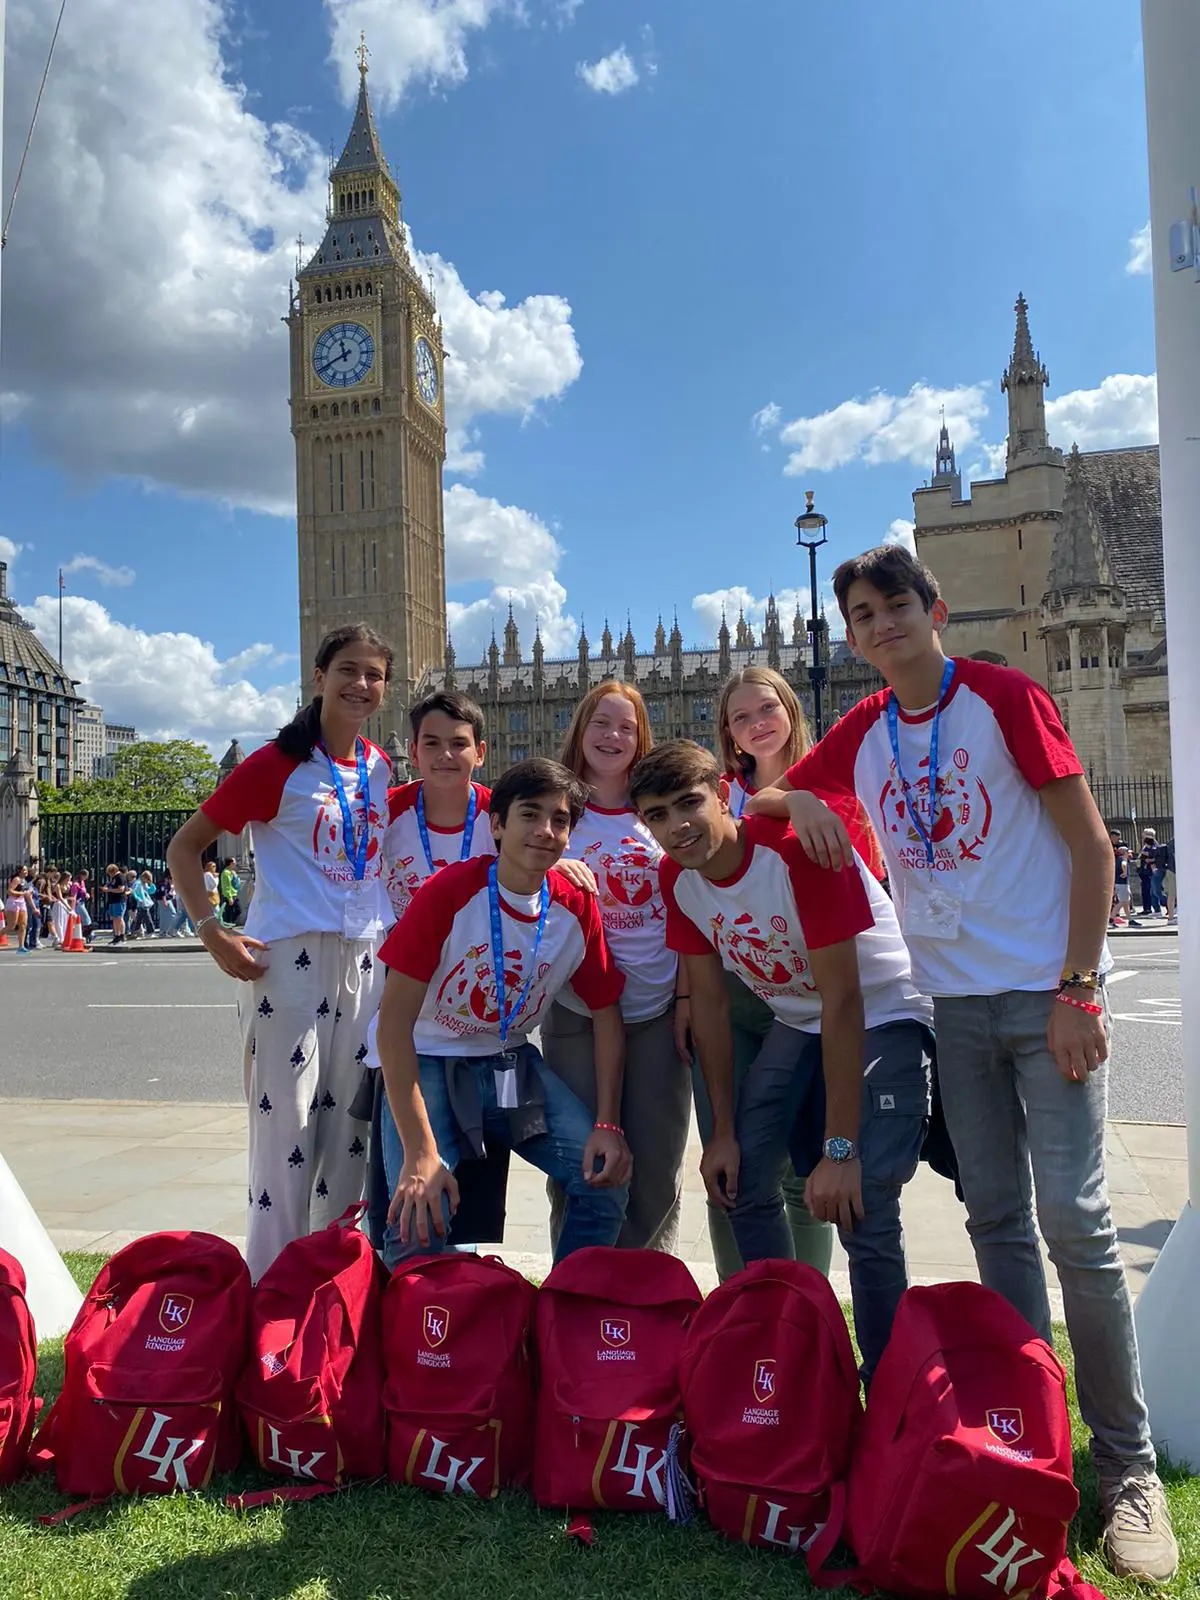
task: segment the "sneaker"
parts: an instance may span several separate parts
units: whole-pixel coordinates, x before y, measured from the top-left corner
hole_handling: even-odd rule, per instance
[[[1131,928],[1139,928],[1143,925],[1137,918],[1130,917],[1126,925]]]
[[[1179,1564],[1179,1553],[1162,1484],[1154,1470],[1139,1464],[1130,1466],[1107,1460],[1097,1460],[1102,1508],[1105,1522],[1104,1547],[1108,1562],[1115,1575],[1163,1585],[1175,1577]]]

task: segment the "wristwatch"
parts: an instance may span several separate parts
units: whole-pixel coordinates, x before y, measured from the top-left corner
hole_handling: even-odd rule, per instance
[[[857,1144],[853,1141],[840,1136],[833,1136],[826,1139],[823,1146],[823,1153],[825,1157],[836,1164],[842,1164],[858,1158],[859,1152]]]

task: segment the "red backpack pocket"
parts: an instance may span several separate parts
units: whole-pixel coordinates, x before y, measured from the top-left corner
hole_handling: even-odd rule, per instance
[[[1050,1349],[1001,1296],[970,1282],[909,1289],[899,1306],[891,1338],[874,1376],[850,1479],[848,1532],[868,1580],[898,1595],[953,1594],[964,1600],[990,1600],[1043,1587],[1065,1556],[1068,1525],[1077,1508],[1064,1372]]]
[[[237,1402],[257,1461],[265,1470],[312,1484],[340,1485],[349,1477],[380,1477],[384,1469],[382,1318],[384,1271],[368,1241],[355,1224],[362,1207],[354,1206],[336,1223],[286,1246],[252,1293],[250,1353],[237,1385]]]
[[[385,1410],[387,1419],[387,1472],[391,1480],[433,1492],[494,1498],[502,1488],[526,1484],[531,1466],[533,1402],[532,1329],[536,1288],[497,1258],[452,1253],[408,1262],[393,1275],[384,1297]]]
[[[0,1487],[13,1483],[24,1470],[39,1403],[34,1396],[37,1362],[35,1329],[25,1296],[26,1282],[23,1268],[14,1257],[0,1249]]]
[[[692,1319],[679,1368],[693,1474],[710,1522],[728,1537],[754,1546],[807,1554],[815,1571],[841,1533],[846,1483],[862,1412],[852,1346],[843,1314],[827,1279],[810,1267],[789,1261],[761,1261],[741,1271],[712,1293]]]
[[[683,1262],[657,1252],[588,1246],[553,1268],[539,1293],[537,1321],[540,1376],[533,1490],[542,1506],[652,1511],[665,1507],[667,1450],[672,1428],[681,1418],[678,1365],[688,1321],[700,1303],[700,1293]]]

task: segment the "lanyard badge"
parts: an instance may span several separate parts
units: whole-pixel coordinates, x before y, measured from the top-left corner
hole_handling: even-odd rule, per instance
[[[932,869],[935,865],[935,850],[933,839],[938,818],[938,784],[940,720],[942,704],[954,676],[955,663],[949,658],[945,664],[931,726],[929,754],[929,821],[927,829],[914,805],[909,785],[903,771],[900,753],[898,731],[898,703],[894,691],[890,694],[887,709],[888,732],[897,775],[908,814],[925,847],[927,866]]]
[[[364,881],[370,830],[370,807],[369,784],[364,741],[359,737],[355,745],[358,790],[363,807],[362,830],[356,841],[353,816],[339,767],[324,746],[320,746],[329,766],[332,784],[338,800],[342,818],[342,836],[345,855],[352,868],[354,879],[359,882]]]
[[[417,827],[430,874],[435,871],[434,861],[428,827],[426,819],[422,784],[418,791],[416,807]],[[465,861],[470,855],[478,802],[474,785],[472,785],[463,830],[460,861]]]
[[[498,862],[493,858],[488,870],[488,892],[493,966],[497,999],[500,1039],[503,1046],[513,1020],[525,1005],[537,969],[538,957],[547,919],[550,900],[549,881],[543,880],[541,891],[539,916],[528,976],[512,1007],[507,1007],[502,925],[497,875]]]

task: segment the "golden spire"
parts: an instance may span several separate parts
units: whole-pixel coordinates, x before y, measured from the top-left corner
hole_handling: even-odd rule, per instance
[[[369,70],[368,64],[370,52],[365,41],[365,31],[361,31],[360,36],[360,44],[356,53],[358,60],[360,73],[364,80]]]

